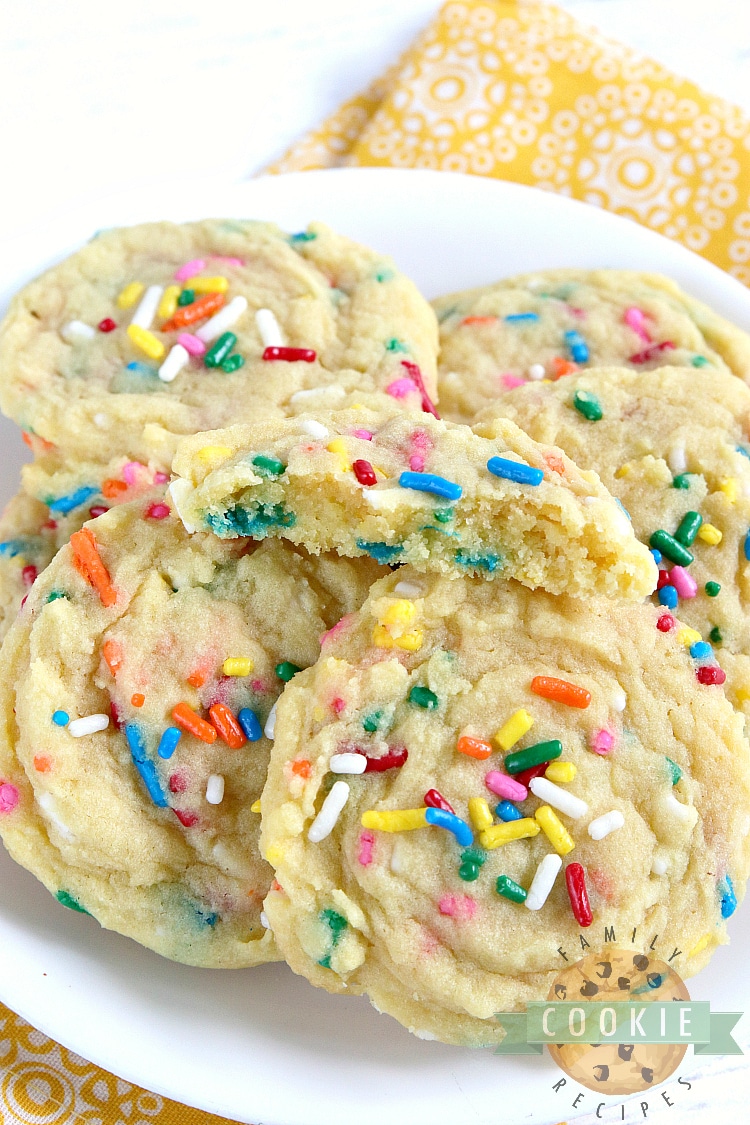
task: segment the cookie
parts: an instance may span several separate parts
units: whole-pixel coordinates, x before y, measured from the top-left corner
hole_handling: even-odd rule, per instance
[[[670,367],[656,370],[590,369],[550,384],[525,384],[509,392],[483,415],[477,431],[491,438],[496,415],[501,419],[501,430],[509,417],[538,441],[557,444],[582,468],[593,469],[631,515],[634,533],[661,553],[660,589],[654,599],[664,605],[664,627],[674,628],[671,611],[696,632],[692,639],[712,662],[711,645],[727,677],[726,688],[734,704],[750,710],[750,414],[750,388],[724,371]]]
[[[0,831],[10,855],[36,875],[63,905],[92,914],[98,922],[180,962],[211,967],[247,967],[278,956],[261,922],[262,903],[273,873],[258,852],[259,812],[255,804],[265,781],[273,705],[289,677],[318,658],[320,636],[361,603],[379,567],[370,561],[312,557],[286,543],[222,542],[212,535],[187,536],[177,518],[148,519],[146,499],[119,506],[79,530],[35,582],[22,611],[6,637],[0,657]]]
[[[222,538],[282,536],[315,552],[334,550],[350,557],[369,555],[380,562],[403,563],[447,573],[516,578],[530,586],[583,595],[593,591],[638,598],[653,590],[657,572],[648,551],[635,541],[627,519],[593,474],[582,473],[556,449],[537,445],[512,423],[496,430],[491,441],[422,413],[397,412],[388,418],[361,409],[292,420],[275,421],[194,436],[182,443],[172,467],[178,478],[169,489],[188,530],[207,527]]]
[[[118,454],[147,461],[154,451],[149,426],[163,434],[187,434],[269,414],[280,416],[327,397],[330,409],[349,393],[384,394],[390,402],[432,409],[436,377],[437,327],[434,314],[411,281],[398,272],[391,260],[317,224],[291,237],[269,223],[218,219],[179,225],[163,222],[101,232],[86,246],[27,286],[14,300],[0,332],[0,406],[25,429],[56,445],[65,458],[105,461]]]
[[[440,322],[440,352],[439,377],[441,413],[450,419],[471,424],[477,414],[521,382],[560,378],[582,367],[614,365],[646,370],[668,364],[729,371],[750,382],[750,337],[680,289],[673,281],[660,275],[631,271],[557,269],[513,277],[491,285],[443,297],[433,303]]]
[[[649,604],[591,597],[585,602],[528,590],[513,582],[454,581],[405,568],[375,584],[363,609],[325,641],[319,662],[291,681],[279,702],[268,780],[263,793],[261,848],[277,874],[264,906],[281,952],[295,971],[330,992],[362,993],[417,1034],[461,1045],[489,1045],[504,1035],[496,1015],[544,998],[564,963],[559,948],[574,958],[584,936],[592,949],[603,941],[620,941],[644,951],[655,937],[683,978],[700,970],[726,936],[726,920],[741,897],[750,866],[750,751],[742,723],[719,687],[702,685],[685,646],[657,628],[659,611]],[[399,649],[398,635],[419,630],[420,644]],[[390,631],[395,647],[386,650],[377,643],[382,628]]]

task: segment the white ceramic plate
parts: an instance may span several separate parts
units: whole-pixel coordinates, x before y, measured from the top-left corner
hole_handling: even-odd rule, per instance
[[[130,1081],[174,1099],[241,1121],[280,1125],[379,1125],[386,1120],[421,1125],[515,1122],[549,1123],[593,1111],[602,1098],[586,1091],[573,1110],[575,1091],[552,1092],[560,1073],[549,1058],[508,1058],[416,1040],[388,1017],[378,1015],[363,998],[335,998],[313,988],[279,964],[238,972],[196,970],[171,963],[59,906],[35,880],[0,851],[0,999],[39,1028],[78,1053]],[[628,221],[566,199],[508,183],[434,172],[357,169],[266,178],[235,186],[180,181],[47,218],[0,247],[0,308],[19,285],[104,227],[164,218],[183,220],[220,215],[272,219],[292,231],[320,218],[348,235],[391,254],[428,296],[490,282],[510,273],[559,266],[632,268],[663,272],[750,331],[750,293],[719,270],[684,249]],[[750,908],[744,907],[731,922],[732,945],[717,952],[709,968],[689,985],[694,998],[711,1000],[714,1011],[750,1009],[750,977],[744,964],[750,935]],[[4,462],[0,477],[0,500],[13,494],[24,449],[14,427],[3,419],[0,430]],[[735,1034],[747,1043],[749,1018],[744,1017]],[[681,1073],[699,1069],[690,1053]]]

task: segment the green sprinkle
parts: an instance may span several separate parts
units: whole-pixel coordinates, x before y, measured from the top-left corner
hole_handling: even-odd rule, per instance
[[[363,721],[362,724],[364,730],[369,733],[373,733],[377,731],[382,717],[382,711],[377,711],[366,716]]]
[[[268,478],[275,478],[281,475],[285,470],[286,466],[279,459],[266,455],[257,455],[252,460],[252,465],[257,469],[260,476]]]
[[[72,910],[90,916],[90,912],[85,909],[70,893],[64,890],[59,890],[55,897],[59,903]]]
[[[393,270],[386,267],[377,271],[375,275],[375,280],[380,283],[394,279],[395,274]]]
[[[395,337],[389,339],[386,344],[386,349],[390,352],[408,353],[408,347],[401,341]]]
[[[598,397],[593,393],[579,390],[575,392],[573,399],[573,405],[578,412],[586,419],[592,421],[597,421],[602,419],[603,415],[603,411]]]
[[[331,958],[330,954],[328,954],[318,961],[318,964],[321,966],[329,969],[331,966]]]
[[[686,490],[690,488],[690,477],[695,474],[687,473],[682,473],[674,477],[672,486],[677,489]]]
[[[449,523],[453,518],[454,513],[452,508],[443,508],[434,510],[433,515],[434,519],[441,523]]]
[[[527,891],[519,884],[506,875],[500,875],[496,881],[496,887],[497,893],[516,903],[523,903],[527,897]]]
[[[705,593],[710,597],[715,597],[719,594],[721,587],[719,583],[714,581],[710,581],[705,584]]]
[[[336,911],[330,908],[326,908],[321,911],[320,918],[329,928],[331,932],[333,946],[336,946],[343,932],[347,929],[348,923],[345,917]]]
[[[65,591],[57,590],[53,590],[47,596],[45,600],[46,604],[52,602],[61,598],[67,598],[68,596]]]
[[[710,363],[707,357],[701,355],[697,355],[693,357],[691,362],[693,366],[697,368],[706,366]]]
[[[302,232],[295,233],[290,236],[290,243],[304,243],[312,241],[317,238],[317,233],[306,231],[300,231]]]
[[[211,368],[219,367],[222,363],[230,354],[237,340],[236,334],[229,332],[225,332],[219,336],[215,342],[206,353],[204,357],[204,363],[206,367]]]
[[[437,695],[427,688],[423,686],[414,686],[410,691],[408,697],[409,701],[420,707],[430,710],[437,708],[439,703]]]
[[[673,786],[677,784],[680,780],[683,772],[680,766],[666,755],[665,759],[667,763]]]
[[[692,511],[688,511],[683,517],[675,533],[674,538],[685,547],[690,547],[694,541],[703,522],[702,516],[698,512]]]
[[[663,529],[659,529],[651,535],[649,542],[650,547],[659,550],[666,557],[680,566],[687,567],[694,561],[694,557],[689,550]]]
[[[302,670],[300,667],[287,660],[276,665],[275,670],[276,676],[286,683],[290,681],[296,674]]]
[[[461,856],[461,862],[467,862],[481,866],[485,863],[487,856],[485,852],[472,848],[463,852]]]
[[[718,626],[714,626],[711,630],[709,634],[709,639],[713,644],[718,645],[722,643],[723,639],[721,632]]]
[[[245,358],[241,355],[236,353],[226,357],[226,358],[221,361],[220,366],[223,372],[227,373],[231,373],[245,365]]]
[[[458,874],[461,879],[468,882],[476,880],[480,874],[480,866],[475,863],[465,861],[460,864]]]
[[[536,744],[519,751],[507,755],[504,761],[504,767],[507,773],[516,774],[532,767],[560,757],[562,753],[562,743],[557,739]]]
[[[183,307],[194,303],[195,299],[195,292],[191,289],[183,289],[179,295],[177,301],[178,307]]]

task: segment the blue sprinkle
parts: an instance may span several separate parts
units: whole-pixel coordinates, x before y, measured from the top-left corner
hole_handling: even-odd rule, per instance
[[[135,759],[135,765],[155,805],[159,807],[168,807],[168,800],[159,780],[155,766],[150,760],[139,761]]]
[[[672,585],[664,585],[658,592],[658,599],[660,604],[671,609],[675,609],[678,604],[678,594],[676,588]]]
[[[135,723],[130,722],[125,725],[125,735],[135,764],[147,762],[147,751],[145,739],[141,728]]]
[[[27,549],[27,545],[23,539],[13,539],[0,543],[0,555],[6,555],[9,557],[14,557],[22,553]]]
[[[137,361],[132,361],[126,365],[126,369],[140,375],[151,376],[158,377],[158,369]]]
[[[538,486],[544,478],[543,470],[528,465],[514,460],[496,456],[487,461],[487,470],[497,477],[510,480],[516,483]]]
[[[399,481],[401,487],[434,494],[450,500],[457,501],[462,497],[462,487],[435,474],[405,471],[400,474]]]
[[[294,233],[289,236],[292,243],[303,243],[312,241],[317,238],[317,233],[306,231],[299,231],[301,232]]]
[[[472,569],[481,569],[492,573],[502,564],[502,560],[499,555],[492,553],[485,554],[475,553],[461,549],[456,552],[454,557],[457,564]]]
[[[583,337],[577,331],[571,330],[564,333],[564,338],[570,352],[571,358],[578,363],[584,363],[588,361],[589,357],[589,349]]]
[[[750,561],[750,531],[748,531],[745,537],[743,542],[743,546],[744,556],[747,561]]]
[[[206,912],[196,907],[195,912],[196,918],[204,925],[211,927],[215,926],[215,925],[218,920],[218,914],[214,912]]]
[[[614,497],[613,498],[616,504],[624,514],[628,520],[632,522],[632,518],[630,514],[619,499],[620,498]]]
[[[651,549],[651,553],[653,557],[656,564],[659,565],[662,560],[662,554],[659,550],[655,549]]]
[[[390,545],[378,542],[369,542],[357,538],[356,543],[357,548],[365,552],[376,561],[382,563],[387,564],[404,551],[403,545]]]
[[[175,727],[168,727],[163,733],[158,746],[157,752],[159,757],[163,759],[167,759],[171,758],[181,737],[181,731]]]
[[[704,659],[710,657],[712,654],[712,649],[711,645],[704,641],[698,641],[691,645],[689,650],[691,658],[698,659]]]
[[[469,847],[473,841],[473,833],[468,824],[457,816],[442,809],[429,807],[426,811],[425,818],[427,824],[443,828],[453,833],[458,843],[463,847]]]
[[[510,801],[504,800],[496,806],[495,813],[499,818],[506,822],[522,819],[523,815],[519,809]]]
[[[63,710],[56,710],[52,716],[53,723],[61,727],[67,726],[70,720],[69,718],[69,714]]]
[[[721,896],[720,903],[721,916],[725,919],[730,917],[735,911],[737,904],[736,896],[731,878],[728,875],[717,885]]]
[[[504,320],[509,323],[538,321],[539,317],[537,313],[531,312],[527,312],[525,313],[512,314],[504,317]]]
[[[251,742],[257,741],[262,737],[263,731],[259,719],[253,710],[249,708],[242,708],[239,712],[237,717],[240,726],[247,739]]]
[[[64,515],[83,505],[92,497],[98,494],[99,489],[91,486],[83,486],[69,494],[47,502],[47,505],[51,512],[59,513]]]
[[[737,445],[736,447],[736,451],[745,457],[750,459],[750,450],[743,446]]]

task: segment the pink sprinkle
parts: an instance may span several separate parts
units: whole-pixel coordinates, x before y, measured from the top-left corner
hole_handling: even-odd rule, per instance
[[[680,597],[687,599],[695,597],[698,589],[695,579],[681,566],[675,564],[669,572],[671,582]]]
[[[476,911],[477,903],[471,896],[465,895],[444,894],[438,903],[438,908],[440,913],[447,916],[456,917],[463,920],[472,918]]]
[[[367,830],[360,833],[359,842],[358,861],[363,866],[367,866],[372,862],[374,842],[374,832]]]
[[[494,769],[485,775],[485,785],[493,792],[501,797],[516,801],[524,801],[528,796],[528,791],[526,787],[511,777]]]
[[[167,482],[169,478],[168,474],[158,469],[154,474],[153,480],[155,484],[163,484]]]
[[[624,321],[645,343],[651,343],[651,338],[645,326],[645,315],[643,311],[636,307],[629,307],[624,314]]]
[[[354,614],[348,614],[343,617],[330,629],[321,636],[320,641],[321,646],[323,645],[340,631],[348,626],[354,618]]]
[[[146,468],[142,463],[135,461],[130,461],[123,466],[122,473],[124,480],[130,486],[137,484],[138,473]]]
[[[578,307],[567,305],[568,309],[571,314],[581,319],[586,319],[587,315],[588,315],[585,309]]]
[[[177,338],[177,342],[191,355],[196,356],[200,356],[204,354],[206,350],[206,345],[195,335],[188,333],[181,333]]]
[[[425,465],[425,458],[423,454],[419,453],[415,453],[410,456],[409,465],[410,469],[415,472],[423,472]]]
[[[0,784],[0,813],[11,813],[17,806],[20,799],[20,795],[18,790],[14,784],[4,782]]]
[[[500,375],[500,382],[506,389],[510,390],[524,384],[525,380],[520,376],[510,373]]]
[[[591,740],[591,749],[596,753],[603,756],[609,753],[613,749],[614,743],[614,737],[611,732],[605,729],[601,729],[594,733]]]
[[[238,267],[244,267],[245,263],[242,259],[235,257],[219,255],[209,255],[210,259],[216,261],[221,261],[228,265]]]
[[[187,280],[197,275],[201,270],[205,268],[206,262],[202,259],[195,259],[186,263],[177,270],[174,275],[175,280],[182,282]]]
[[[159,520],[166,518],[170,515],[170,509],[165,503],[152,503],[147,509],[145,515],[148,518]]]
[[[253,692],[260,694],[264,693],[267,690],[263,681],[259,679],[256,679],[251,682],[251,688]]]
[[[340,697],[336,697],[332,702],[332,708],[338,715],[346,709],[346,701]]]
[[[404,377],[396,380],[386,387],[386,393],[397,399],[403,398],[412,393],[418,391],[418,387],[412,379]]]
[[[368,430],[364,429],[356,429],[352,431],[354,436],[363,440],[372,441],[374,436],[372,432]]]

